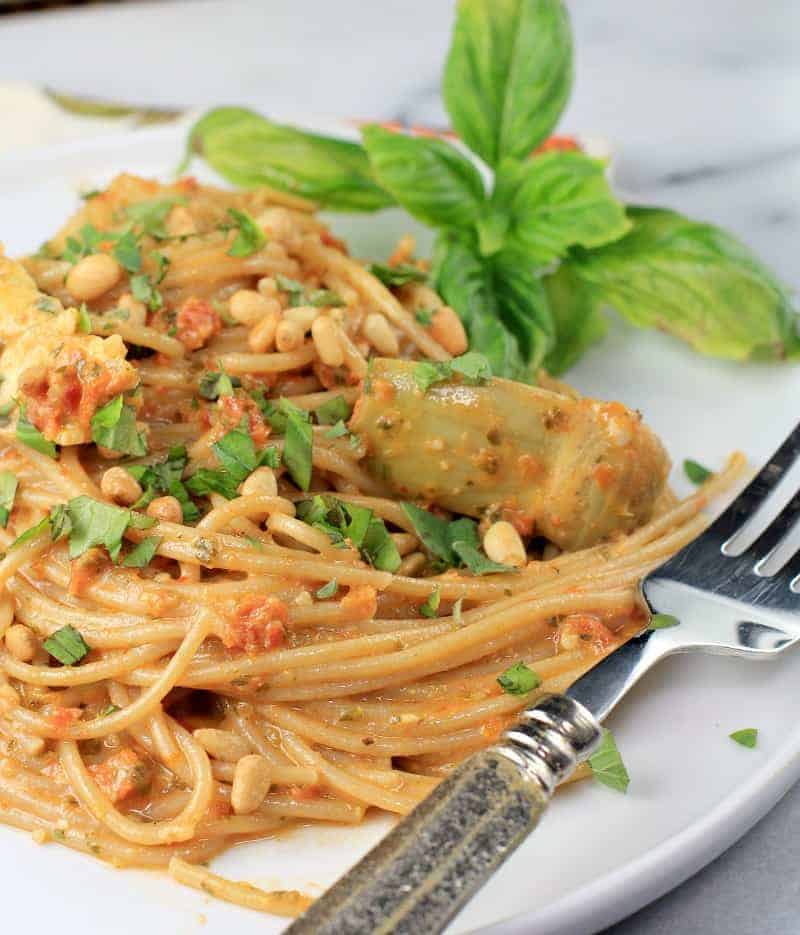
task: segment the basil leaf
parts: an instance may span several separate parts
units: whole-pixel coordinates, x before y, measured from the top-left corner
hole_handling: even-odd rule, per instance
[[[157,311],[163,307],[163,298],[148,274],[141,273],[131,276],[130,280],[131,292],[134,298],[148,306],[153,311]]]
[[[572,39],[567,12],[561,0],[461,0],[444,75],[442,93],[454,128],[472,150],[491,166],[496,166],[504,156],[524,158],[553,131],[571,92],[573,72]]]
[[[553,349],[556,339],[555,325],[549,301],[541,279],[522,250],[513,246],[508,246],[487,260],[491,273],[493,290],[499,317],[505,329],[515,337],[522,356],[527,363],[527,373],[533,375],[542,364],[547,354]]]
[[[147,452],[144,435],[137,430],[135,410],[130,406],[124,404],[123,398],[121,394],[95,412],[91,419],[92,440],[97,444],[122,454],[134,456],[144,456]]]
[[[745,747],[752,749],[756,747],[758,734],[758,729],[754,728],[746,728],[735,731],[728,736],[737,743]]]
[[[92,324],[90,314],[85,302],[78,307],[78,314],[77,327],[79,332],[84,333],[91,333],[92,329]]]
[[[233,208],[229,208],[228,213],[238,228],[238,233],[233,243],[228,251],[228,255],[234,257],[247,257],[263,247],[267,240],[265,232],[247,212]]]
[[[66,248],[60,258],[74,265],[80,259],[97,251],[98,246],[104,241],[114,239],[115,234],[100,231],[92,224],[84,224],[76,236],[67,236],[66,241]]]
[[[47,518],[49,521],[51,541],[55,542],[63,536],[69,534],[71,530],[71,522],[67,510],[67,504],[55,504],[50,510]]]
[[[553,375],[558,375],[569,369],[584,353],[589,347],[604,338],[608,327],[605,319],[588,285],[581,281],[574,271],[571,262],[567,260],[561,263],[556,271],[541,279],[555,328],[555,338],[550,349],[543,362],[545,369]]]
[[[332,440],[349,434],[347,427],[343,421],[339,420],[338,422],[324,433],[325,437]]]
[[[138,228],[140,233],[158,239],[165,239],[170,236],[164,224],[173,206],[187,202],[185,198],[176,195],[163,198],[149,199],[128,205],[125,210],[126,217]]]
[[[426,327],[432,325],[433,316],[431,311],[426,309],[417,309],[414,314],[416,321],[420,324]]]
[[[232,430],[212,445],[212,449],[223,466],[235,479],[238,484],[244,481],[255,469],[258,463],[254,442],[248,433],[241,427]]]
[[[617,791],[625,793],[630,783],[630,778],[610,729],[604,729],[601,743],[599,748],[589,759],[589,764],[595,779],[599,782]]]
[[[285,400],[281,400],[286,418],[286,425],[283,455],[283,462],[290,476],[301,490],[308,490],[311,481],[312,469],[312,454],[313,436],[309,413],[292,406]]]
[[[162,540],[161,537],[147,537],[135,546],[126,556],[121,563],[125,567],[141,568],[147,566],[154,556]]]
[[[55,459],[57,455],[57,449],[55,444],[44,436],[26,417],[24,408],[20,413],[16,427],[16,437],[20,442],[41,453]]]
[[[190,151],[199,152],[213,168],[229,181],[246,188],[268,185],[283,191],[309,198],[332,210],[347,211],[374,211],[392,204],[393,200],[374,179],[365,150],[360,144],[307,132],[275,123],[248,109],[225,107],[209,111],[191,129],[188,144]]]
[[[150,465],[126,465],[126,470],[139,482],[143,489],[143,494],[133,506],[135,510],[144,509],[159,494],[168,494],[176,497],[181,504],[184,522],[193,524],[200,516],[200,512],[190,498],[181,480],[187,461],[187,454],[184,446],[171,447],[166,459],[162,462]]]
[[[326,584],[318,589],[315,593],[316,598],[322,600],[334,597],[338,591],[338,584],[337,579],[334,578]]]
[[[636,326],[659,328],[689,343],[696,350],[707,355],[732,359],[794,357],[800,353],[795,314],[786,291],[767,268],[738,240],[713,225],[692,221],[672,211],[656,208],[634,207],[627,210],[634,227],[623,239],[591,251],[575,248],[573,259],[574,272],[588,283],[596,300],[608,304]]]
[[[131,511],[95,500],[87,496],[83,495],[68,501],[67,512],[71,525],[68,552],[70,559],[76,558],[95,546],[104,546],[114,561],[119,557],[124,533],[133,518]]]
[[[686,459],[683,463],[684,472],[689,480],[695,485],[699,485],[703,483],[712,476],[713,472],[701,464],[690,459]]]
[[[406,263],[393,266],[377,263],[373,263],[368,266],[368,271],[382,282],[388,288],[399,287],[412,282],[425,283],[429,275],[415,265]]]
[[[234,395],[234,387],[241,387],[241,380],[237,377],[232,377],[223,371],[221,372],[205,372],[200,379],[198,391],[201,397],[208,400],[213,401],[221,397]]]
[[[440,605],[441,595],[440,587],[436,586],[423,604],[419,608],[421,615],[427,618],[432,618],[437,616],[437,612]]]
[[[114,257],[123,268],[130,273],[139,273],[142,263],[140,250],[135,236],[132,231],[127,231],[118,237],[112,251]]]
[[[337,547],[349,543],[360,551],[363,558],[377,569],[395,572],[402,561],[398,550],[383,521],[376,517],[371,509],[341,501],[329,495],[318,495],[309,500],[297,501],[296,514],[299,519],[326,533]]]
[[[377,517],[373,517],[370,521],[361,548],[362,555],[375,569],[395,573],[400,565],[402,560],[396,545],[386,528],[384,522]]]
[[[482,576],[488,574],[518,572],[516,568],[492,561],[478,548],[473,544],[463,541],[453,541],[452,546],[453,550],[466,568],[474,575]]]
[[[672,615],[656,613],[651,616],[648,627],[649,630],[654,630],[670,628],[680,625],[680,622],[678,618]]]
[[[0,525],[3,529],[7,526],[8,520],[14,504],[18,483],[16,476],[11,471],[0,471]]]
[[[70,666],[78,663],[89,653],[90,648],[79,631],[68,625],[57,630],[43,642],[44,649],[54,658],[63,664]]]
[[[213,493],[218,493],[230,500],[238,496],[239,481],[225,469],[218,470],[205,468],[200,468],[186,480],[185,487],[196,496],[207,496]]]
[[[514,695],[524,695],[540,686],[542,681],[540,676],[523,662],[519,661],[507,669],[497,678],[497,682],[506,693]]]
[[[414,364],[413,373],[416,384],[425,394],[432,385],[452,380],[454,374],[459,374],[463,383],[469,385],[482,385],[488,382],[492,375],[491,368],[488,361],[483,355],[476,352],[469,352],[448,361],[433,362],[425,361]]]
[[[403,502],[401,508],[411,523],[416,534],[429,553],[449,567],[455,563],[448,532],[449,528],[449,522],[411,503]]]
[[[373,172],[381,185],[411,214],[423,222],[435,226],[460,228],[471,225],[478,219],[485,201],[485,192],[482,178],[476,166],[453,146],[441,139],[412,136],[387,130],[375,124],[362,128],[362,135]]]
[[[278,288],[282,291],[288,294],[290,307],[296,307],[305,304],[305,288],[303,284],[279,273],[275,278]]]
[[[613,195],[608,184],[603,163],[578,152],[548,152],[523,162],[505,161],[499,167],[493,199],[501,204],[509,219],[508,240],[524,248],[530,262],[541,267],[566,254],[569,247],[579,245],[589,248],[616,241],[632,228],[622,205]]]
[[[8,547],[8,552],[36,538],[41,534],[49,529],[51,524],[50,516],[47,515],[33,526],[22,532]]]
[[[337,396],[324,403],[315,410],[317,421],[320,425],[333,425],[339,422],[348,420],[351,414],[351,405],[341,396]]]
[[[177,499],[181,505],[183,521],[188,524],[193,524],[199,519],[201,514],[198,508],[191,499],[185,485],[180,481],[172,481],[167,488],[166,492]]]

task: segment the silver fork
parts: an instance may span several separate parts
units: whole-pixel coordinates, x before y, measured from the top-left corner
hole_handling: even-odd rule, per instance
[[[679,626],[645,630],[600,662],[562,695],[551,695],[526,710],[498,744],[470,757],[287,930],[287,935],[426,935],[439,932],[536,826],[557,785],[597,749],[601,736],[600,723],[640,677],[664,656],[692,650],[770,660],[800,639],[800,424],[757,476],[699,538],[644,578],[641,592],[651,611],[676,616]]]

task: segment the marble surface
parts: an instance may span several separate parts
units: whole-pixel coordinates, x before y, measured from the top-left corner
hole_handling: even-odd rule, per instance
[[[794,0],[706,0],[701,4],[670,0],[648,5],[634,0],[574,0],[570,3],[577,39],[578,79],[562,128],[607,137],[616,153],[616,183],[630,200],[667,204],[733,229],[768,259],[790,285],[800,286],[797,258],[800,211],[800,7]],[[448,40],[452,9],[451,0],[304,0],[194,0],[159,4],[141,3],[0,18],[0,80],[34,81],[75,93],[96,94],[142,104],[176,106],[250,102],[277,115],[302,113],[389,118],[443,124],[446,120],[438,94],[439,72]],[[607,935],[642,935],[694,931],[715,935],[797,932],[799,875],[797,870],[800,788],[796,788],[741,842],[680,888],[608,931]],[[14,144],[5,135],[0,115],[0,145]]]

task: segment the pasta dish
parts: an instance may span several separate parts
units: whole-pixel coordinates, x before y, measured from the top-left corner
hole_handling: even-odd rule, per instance
[[[668,457],[637,411],[588,399],[543,375],[535,388],[493,377],[455,312],[432,289],[410,238],[402,238],[386,265],[358,262],[304,199],[266,188],[233,192],[204,187],[187,177],[169,186],[127,175],[93,194],[37,254],[17,262],[0,253],[0,539],[0,821],[118,865],[169,869],[177,879],[233,901],[289,916],[303,910],[308,897],[222,880],[203,866],[235,843],[277,834],[300,822],[359,823],[371,808],[405,815],[466,755],[492,742],[539,694],[561,690],[644,625],[636,587],[644,574],[695,537],[704,528],[703,507],[741,465],[738,457],[681,503],[667,490]]]

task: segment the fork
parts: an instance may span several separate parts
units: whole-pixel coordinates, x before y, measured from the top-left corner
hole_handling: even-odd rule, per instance
[[[526,710],[497,744],[468,758],[374,848],[289,927],[286,935],[425,935],[439,933],[536,826],[557,785],[596,750],[601,738],[600,723],[641,676],[666,655],[695,651],[771,660],[800,639],[800,424],[758,474],[700,537],[646,576],[640,589],[650,612],[676,616],[679,626],[643,630],[574,683],[565,694],[548,696]]]

